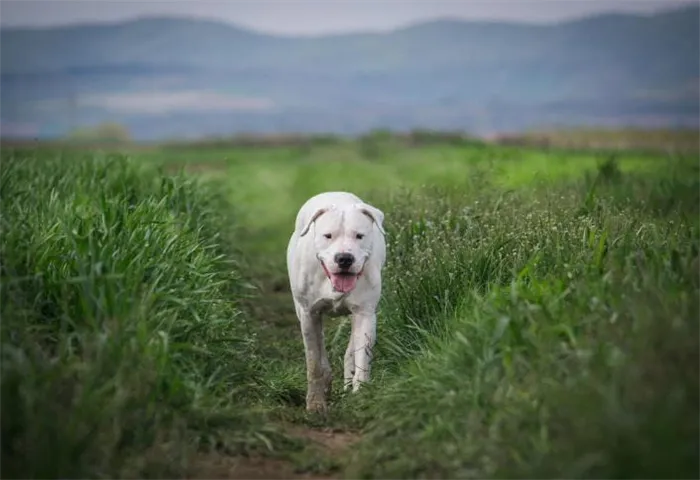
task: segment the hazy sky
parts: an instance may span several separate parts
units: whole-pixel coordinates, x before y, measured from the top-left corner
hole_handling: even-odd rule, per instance
[[[283,0],[166,0],[157,1],[147,0],[0,0],[0,25],[5,26],[40,26],[98,21],[114,21],[142,16],[165,15],[188,15],[221,20],[262,31],[286,34],[317,34],[367,30],[384,30],[424,20],[448,17],[479,20],[496,20],[538,22],[550,22],[604,12],[625,12],[648,13],[681,5],[698,4],[700,0],[465,0],[444,1],[424,0],[321,0],[309,1]]]

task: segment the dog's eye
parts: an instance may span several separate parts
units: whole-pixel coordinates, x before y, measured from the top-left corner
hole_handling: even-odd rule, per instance
[[[362,234],[358,233],[357,235],[356,233],[356,238],[359,239],[365,238],[363,237],[366,235]]]
[[[331,239],[332,235],[329,233],[325,234],[323,236],[328,239]]]

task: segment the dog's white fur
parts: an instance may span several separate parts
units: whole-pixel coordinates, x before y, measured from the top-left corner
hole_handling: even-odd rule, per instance
[[[364,202],[353,194],[345,192],[325,192],[312,197],[301,207],[296,219],[295,229],[289,241],[287,252],[287,265],[291,289],[304,343],[307,373],[307,386],[306,407],[308,411],[325,412],[332,381],[331,369],[325,348],[322,315],[335,316],[350,315],[352,331],[344,359],[344,388],[357,391],[361,384],[369,380],[372,349],[376,340],[376,309],[381,293],[381,276],[386,257],[386,246],[383,227],[384,215],[382,211]],[[355,261],[348,271],[357,276],[353,289],[348,292],[336,291],[331,280],[340,270],[335,256],[340,253],[348,253],[354,255]]]

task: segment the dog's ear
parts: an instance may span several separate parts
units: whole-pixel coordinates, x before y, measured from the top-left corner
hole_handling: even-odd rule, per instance
[[[385,232],[383,227],[384,217],[384,213],[380,210],[370,205],[363,203],[359,204],[356,204],[356,207],[360,209],[360,211],[371,218],[377,226],[381,233],[385,236]]]
[[[318,209],[307,222],[302,230],[300,234],[300,238],[306,235],[314,221],[323,214],[327,212],[331,207],[325,207]]]

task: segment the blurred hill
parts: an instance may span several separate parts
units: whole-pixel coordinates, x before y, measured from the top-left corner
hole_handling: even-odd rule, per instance
[[[697,126],[700,113],[700,7],[686,7],[649,16],[603,15],[552,25],[536,25],[439,20],[410,26],[387,33],[337,35],[308,38],[266,35],[218,22],[178,18],[146,18],[127,22],[40,29],[0,29],[0,93],[3,135],[49,137],[108,121],[124,124],[136,139],[180,138],[241,132],[314,132],[353,133],[383,127],[401,130],[413,128],[464,129],[481,134],[553,125],[578,125]]]

